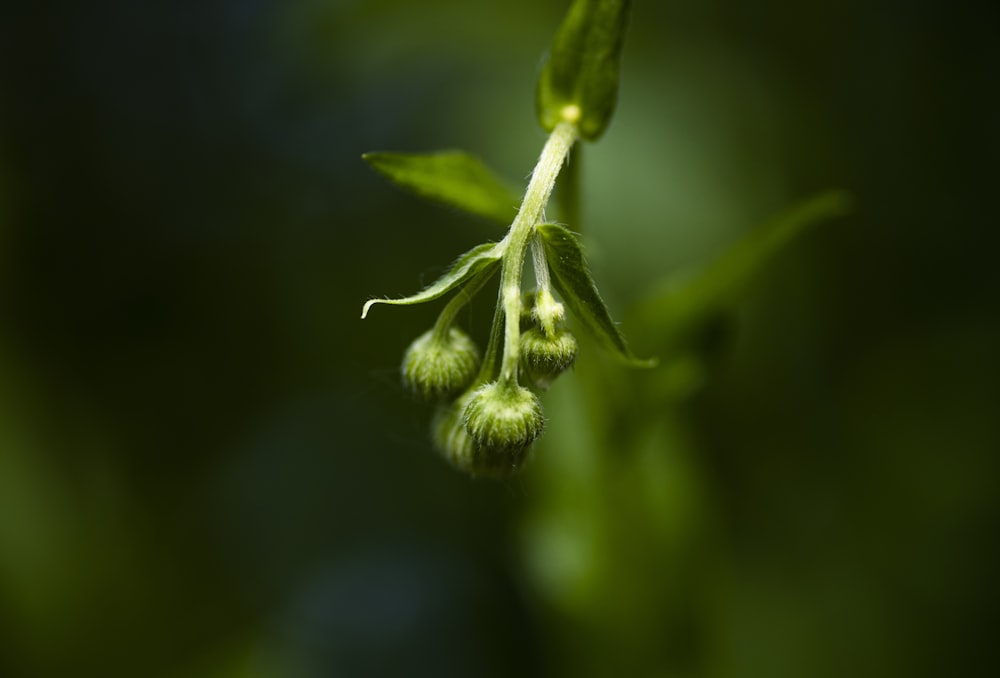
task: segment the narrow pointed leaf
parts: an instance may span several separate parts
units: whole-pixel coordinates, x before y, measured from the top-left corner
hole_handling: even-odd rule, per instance
[[[579,241],[573,233],[564,227],[556,224],[540,224],[537,229],[542,238],[553,285],[572,312],[600,342],[618,358],[633,366],[642,367],[655,367],[656,360],[643,360],[636,357],[628,347],[625,338],[612,318],[598,291],[587,267]]]
[[[593,141],[602,135],[610,120],[616,107],[621,54],[630,6],[630,0],[575,0],[557,33],[539,78],[536,94],[536,107],[541,125],[549,132],[561,121],[579,116],[577,121],[582,138]]]
[[[520,200],[502,181],[477,158],[461,151],[448,151],[430,154],[368,153],[361,157],[386,178],[402,188],[427,199],[455,207],[505,225],[510,223],[515,215]]]
[[[680,347],[691,338],[700,336],[702,330],[718,320],[721,314],[738,301],[754,280],[781,251],[810,227],[849,212],[851,198],[845,191],[830,191],[804,201],[753,230],[694,278],[683,284],[668,280],[661,285],[661,289],[636,307],[635,316],[649,335],[655,337],[659,346]]]
[[[457,259],[448,271],[435,282],[417,294],[399,299],[372,299],[365,303],[361,317],[363,320],[373,305],[380,303],[395,305],[414,305],[436,299],[480,275],[493,275],[499,268],[504,248],[502,244],[486,243],[474,248]]]

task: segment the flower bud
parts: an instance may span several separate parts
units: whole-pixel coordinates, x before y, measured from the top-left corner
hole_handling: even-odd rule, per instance
[[[518,471],[526,457],[527,447],[516,455],[507,450],[487,445],[477,445],[473,440],[464,422],[466,408],[478,391],[470,391],[457,399],[454,403],[439,408],[432,423],[433,441],[438,452],[453,466],[474,476],[501,478],[509,476]]]
[[[537,387],[544,390],[550,386],[551,382],[574,363],[578,348],[576,338],[566,329],[560,326],[550,337],[540,328],[532,328],[521,335],[519,343],[521,365],[526,376]]]
[[[454,466],[467,472],[475,474],[475,447],[466,430],[463,417],[465,408],[471,397],[472,392],[465,394],[449,405],[439,407],[432,422],[432,436],[435,447],[441,455]]]
[[[409,346],[405,353],[402,366],[403,383],[420,397],[429,400],[443,400],[467,387],[474,378],[480,362],[479,350],[469,336],[456,327],[451,327],[444,339],[437,339],[433,330],[424,333]]]
[[[495,382],[484,385],[472,393],[463,413],[464,427],[473,446],[471,471],[477,474],[497,476],[505,476],[516,472],[522,465],[532,444],[542,433],[544,422],[541,406],[536,395],[524,387]]]

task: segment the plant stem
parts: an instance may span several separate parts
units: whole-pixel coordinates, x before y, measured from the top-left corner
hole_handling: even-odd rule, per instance
[[[536,231],[531,240],[531,244],[533,268],[539,293],[550,291],[551,280],[544,250],[544,244],[540,235]]]
[[[504,351],[500,377],[501,381],[512,386],[517,386],[519,348],[521,293],[521,283],[524,260],[528,243],[544,213],[559,173],[573,145],[579,137],[579,132],[573,121],[565,120],[557,125],[549,137],[533,172],[519,211],[505,239],[506,245],[502,263],[501,290],[505,319]]]
[[[435,341],[442,342],[446,340],[450,329],[458,313],[495,273],[495,269],[493,272],[481,273],[465,284],[448,303],[441,312],[433,328]]]
[[[498,292],[498,297],[493,319],[491,331],[484,357],[480,370],[470,389],[474,389],[488,382],[493,376],[497,367],[499,356],[500,344],[502,339],[505,313],[502,305],[503,297],[502,285]]]

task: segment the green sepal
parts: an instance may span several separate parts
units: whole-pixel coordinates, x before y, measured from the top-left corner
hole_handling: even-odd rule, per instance
[[[480,159],[461,151],[447,151],[430,154],[368,153],[361,156],[373,168],[396,185],[421,197],[451,206],[506,225],[510,223],[516,214],[520,200]]]
[[[642,325],[647,335],[655,338],[656,344],[666,350],[681,350],[693,341],[704,340],[706,333],[714,336],[725,323],[720,320],[745,292],[757,276],[792,242],[811,226],[848,214],[852,200],[848,193],[834,190],[807,199],[754,229],[695,277],[680,285],[674,280],[664,280],[659,290],[635,307],[634,316]]]
[[[587,267],[579,240],[571,231],[558,224],[540,224],[537,228],[543,243],[553,285],[573,314],[611,353],[631,366],[640,367],[654,367],[658,362],[654,359],[645,360],[636,357],[629,348],[626,341],[602,299]]]
[[[630,6],[630,0],[575,0],[558,31],[539,77],[536,93],[536,106],[540,124],[550,133],[560,121],[567,120],[577,123],[582,138],[592,141],[601,136],[610,121],[616,107],[621,54]],[[572,120],[577,113],[573,106],[578,108],[579,120]]]
[[[395,305],[413,305],[437,299],[474,278],[491,276],[498,270],[505,247],[503,243],[485,243],[474,248],[457,259],[448,271],[432,284],[417,294],[399,299],[372,299],[365,303],[361,317],[364,320],[373,304],[381,303]]]

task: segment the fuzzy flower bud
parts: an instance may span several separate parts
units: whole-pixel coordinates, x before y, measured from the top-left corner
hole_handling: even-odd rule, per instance
[[[432,423],[432,436],[434,444],[438,452],[455,467],[475,475],[475,447],[466,430],[463,418],[464,411],[473,393],[469,392],[459,397],[455,402],[448,405],[439,407]]]
[[[540,436],[544,427],[544,419],[538,398],[528,388],[496,382],[482,386],[471,394],[463,414],[464,427],[473,446],[472,471],[477,474],[499,476],[510,475],[521,467],[533,442]]]
[[[552,381],[572,365],[576,358],[578,347],[575,337],[565,328],[557,328],[550,337],[540,328],[535,327],[525,332],[520,339],[520,354],[521,364],[525,374],[535,386],[543,390],[548,388]]]
[[[451,327],[444,339],[437,339],[433,330],[424,333],[409,346],[405,353],[402,366],[403,383],[420,397],[429,400],[443,400],[459,392],[470,384],[475,376],[480,362],[480,354],[478,348],[468,335],[456,327]]]
[[[439,453],[454,466],[474,476],[502,478],[516,474],[527,460],[532,443],[542,434],[544,419],[538,398],[526,388],[493,382],[464,393],[449,405],[439,407],[432,423],[432,435],[435,446]]]

